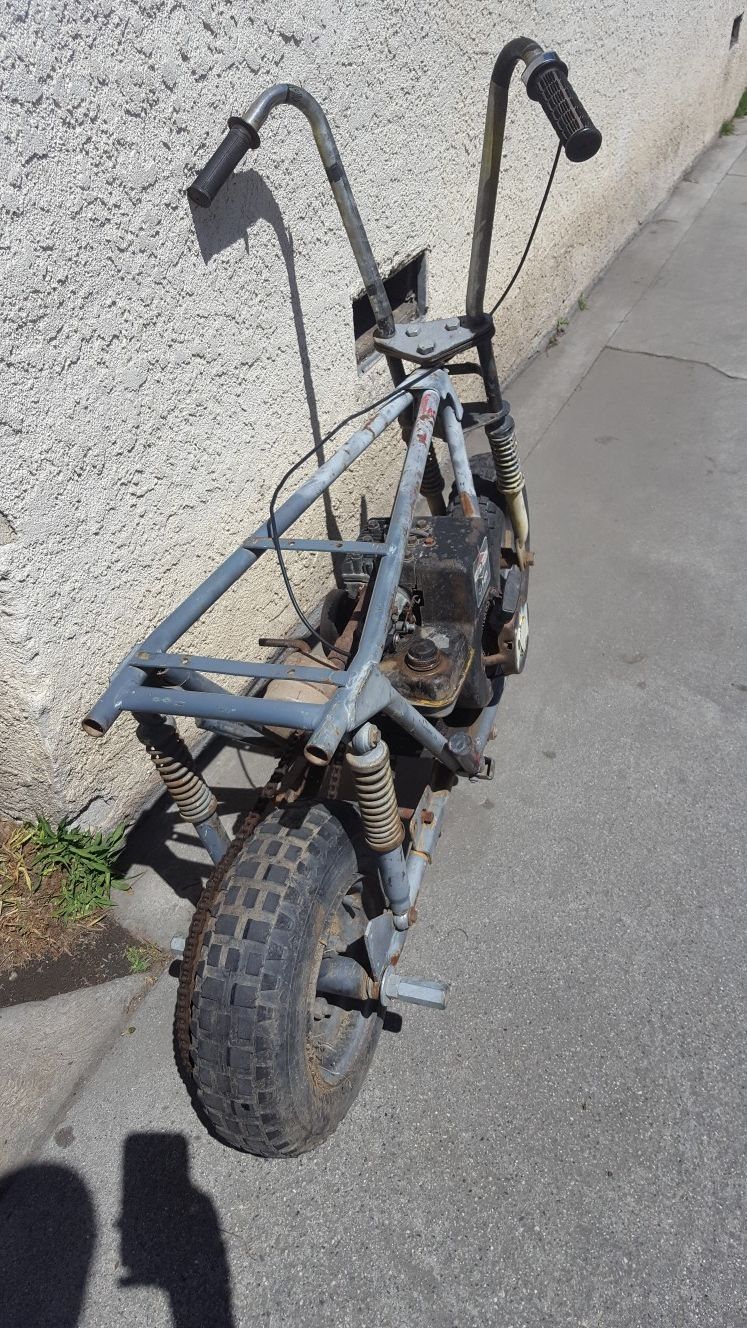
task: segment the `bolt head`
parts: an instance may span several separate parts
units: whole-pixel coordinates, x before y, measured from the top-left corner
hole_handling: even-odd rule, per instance
[[[449,742],[449,746],[452,752],[457,755],[461,755],[469,751],[471,746],[470,739],[466,732],[458,731],[451,735]]]
[[[416,324],[406,326],[405,333],[406,337],[415,337],[420,336],[421,330],[420,326]]]
[[[418,344],[417,351],[421,354],[430,354],[435,348],[435,341],[429,340]]]
[[[448,331],[455,331],[459,329],[461,325],[459,317],[453,317],[445,320],[445,329]]]

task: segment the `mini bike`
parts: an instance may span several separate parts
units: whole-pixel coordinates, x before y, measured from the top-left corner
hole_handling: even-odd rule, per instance
[[[502,398],[492,346],[495,327],[484,298],[510,78],[519,61],[529,96],[541,104],[568,159],[582,162],[596,153],[602,140],[567,81],[567,68],[555,53],[520,37],[508,43],[496,61],[490,85],[465,312],[397,324],[324,112],[307,90],[281,83],[260,94],[244,116],[230,118],[228,134],[187,192],[194,204],[208,207],[247,151],[259,148],[259,131],[275,107],[292,105],[308,119],[376,319],[375,347],[386,358],[394,388],[372,407],[372,417],[279,506],[275,493],[267,520],[127,656],[84,721],[86,733],[102,736],[124,710],[136,716],[137,733],[183,817],[192,822],[215,864],[182,949],[175,1042],[181,1066],[218,1136],[240,1149],[268,1157],[295,1156],[322,1142],[346,1114],[371,1063],[387,1009],[398,1001],[443,1008],[446,984],[402,975],[398,961],[415,918],[418,894],[441,831],[448,797],[461,777],[490,776],[487,745],[506,675],[522,672],[528,644],[527,590],[531,555],[525,487],[508,403]],[[303,628],[295,638],[259,640],[277,651],[269,663],[180,654],[174,644],[269,550],[275,557]],[[356,541],[288,538],[293,523],[397,420],[407,446],[391,514],[367,520]],[[180,714],[246,749],[277,754],[277,769],[230,842],[215,804],[174,724]],[[284,560],[298,551],[335,557],[338,574],[315,625],[298,608]],[[461,403],[453,378],[467,372],[481,377],[486,401],[468,409]],[[483,425],[490,450],[469,460],[463,433],[466,423]],[[455,479],[449,498],[433,443],[434,435],[444,440]],[[215,680],[225,674],[244,681],[241,695],[227,690]],[[473,348],[478,362],[454,362]]]

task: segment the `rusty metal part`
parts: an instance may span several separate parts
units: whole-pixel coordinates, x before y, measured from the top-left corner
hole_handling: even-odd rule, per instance
[[[468,493],[462,492],[460,495],[460,501],[464,517],[472,519],[479,519],[481,516],[479,505]]]
[[[370,582],[367,581],[358,592],[352,612],[345,627],[336,639],[335,644],[337,651],[349,658],[353,656],[356,637],[365,619],[367,600],[370,594]],[[340,663],[335,660],[329,660],[330,667],[342,670],[347,667],[347,663]]]
[[[348,751],[345,757],[353,777],[366,843],[372,851],[382,854],[395,850],[402,844],[405,834],[404,827],[399,815],[388,746],[380,739],[371,750],[362,752]]]
[[[441,653],[433,640],[426,636],[417,636],[406,651],[404,662],[413,672],[424,673],[429,673],[437,668],[441,657]]]
[[[432,668],[426,670],[414,668],[407,658],[408,650],[385,656],[381,666],[381,674],[388,679],[399,693],[419,708],[436,714],[444,713],[453,708],[476,654],[469,646],[463,631],[451,624],[431,624],[428,631],[438,632],[448,644],[446,648],[438,651],[438,658]]]
[[[281,657],[281,661],[288,669],[289,677],[270,679],[264,694],[265,698],[280,701],[324,703],[334,694],[335,686],[320,680],[325,676],[323,670],[328,668],[328,660],[311,651],[302,652],[294,648],[285,652]],[[320,665],[319,680],[305,680],[295,677],[295,669],[315,661]],[[294,729],[277,725],[266,725],[266,731],[281,738],[287,738]]]
[[[258,644],[263,647],[272,647],[289,648],[300,652],[306,655],[311,655],[312,648],[308,641],[299,637],[268,637],[264,636],[259,638]]]
[[[516,674],[522,671],[526,659],[527,641],[527,603],[525,595],[520,602],[514,614],[503,625],[497,637],[498,650],[492,654],[483,656],[483,667],[488,668],[499,667],[504,674]]]
[[[354,656],[357,637],[365,620],[371,585],[370,581],[361,587],[358,593],[352,613],[345,627],[337,638],[335,645],[340,654],[346,656],[345,663],[330,658],[327,662],[332,669],[343,670],[349,662],[350,657]],[[319,768],[325,767],[328,763],[324,760],[317,759],[314,752],[310,752],[307,747],[305,758],[309,764]]]
[[[338,801],[343,772],[343,759],[339,757],[330,762],[326,767],[316,767],[322,771],[322,781],[320,787],[320,796],[324,799],[330,801]],[[304,752],[304,759],[307,759]]]

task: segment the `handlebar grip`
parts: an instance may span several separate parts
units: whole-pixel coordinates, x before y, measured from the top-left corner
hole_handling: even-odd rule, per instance
[[[229,132],[189,187],[187,193],[190,200],[201,207],[209,207],[222,187],[249,149],[256,149],[260,142],[258,133],[247,123],[237,117],[230,117],[229,122]]]
[[[568,159],[575,162],[587,161],[597,153],[602,144],[602,135],[594,125],[567,78],[567,67],[554,52],[547,52],[529,66],[524,77],[529,97],[539,102],[563,146]]]

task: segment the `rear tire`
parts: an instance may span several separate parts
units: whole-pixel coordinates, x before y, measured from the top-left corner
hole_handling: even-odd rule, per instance
[[[382,911],[381,890],[362,849],[358,816],[345,804],[315,804],[274,812],[262,822],[230,867],[207,922],[196,969],[190,1011],[190,1059],[197,1099],[221,1139],[234,1147],[265,1157],[294,1157],[318,1145],[337,1127],[354,1101],[373,1058],[384,1016],[378,1003],[317,997],[316,984],[324,949],[349,955],[366,964],[362,933],[369,918]]]

